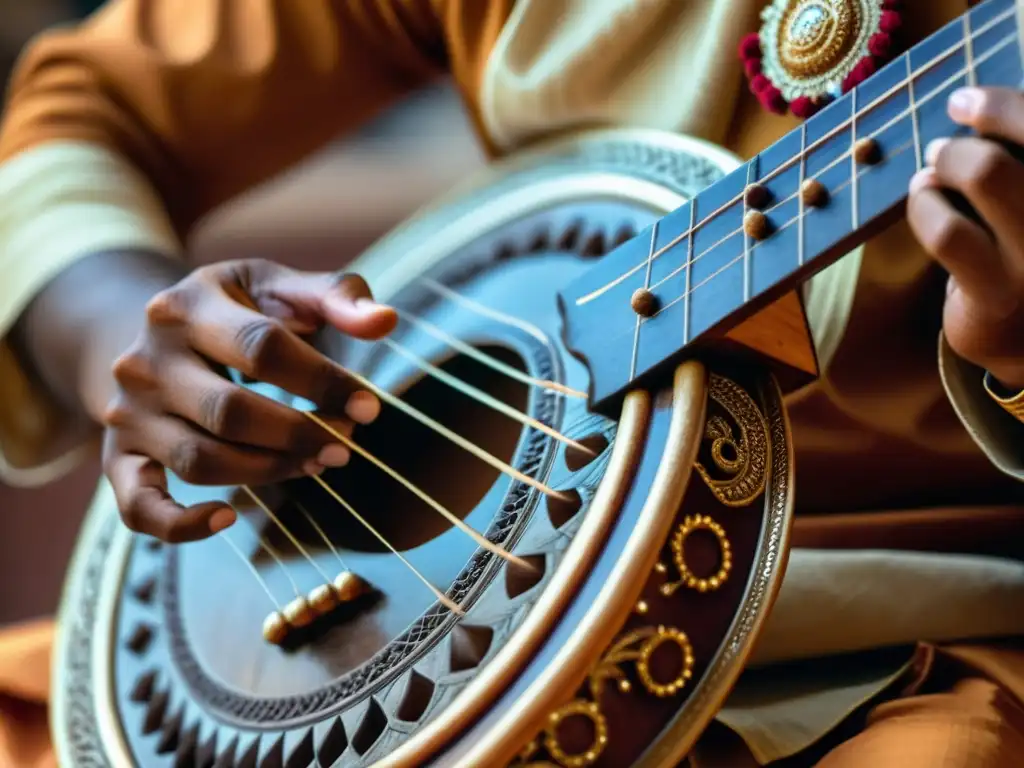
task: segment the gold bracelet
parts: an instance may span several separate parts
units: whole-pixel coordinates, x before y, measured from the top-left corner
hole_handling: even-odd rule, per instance
[[[986,372],[983,381],[984,387],[989,396],[1003,408],[1008,413],[1019,421],[1024,422],[1024,389],[1008,396],[1002,396],[997,392],[1002,388],[991,374]]]

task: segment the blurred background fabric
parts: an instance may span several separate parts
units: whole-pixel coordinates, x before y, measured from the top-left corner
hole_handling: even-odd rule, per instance
[[[264,257],[310,270],[337,270],[414,211],[482,167],[483,157],[454,90],[443,83],[409,98],[353,136],[341,139],[299,167],[221,210],[201,225],[189,250],[198,264],[225,258]],[[95,459],[58,483],[39,489],[0,488],[0,624],[50,614],[57,607],[65,569],[86,508],[100,473]],[[0,0],[0,75],[5,83],[24,43],[44,29],[80,18],[102,4],[93,0]]]

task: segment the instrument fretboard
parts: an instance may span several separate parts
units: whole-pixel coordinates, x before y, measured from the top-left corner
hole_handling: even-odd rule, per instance
[[[987,0],[914,47],[784,137],[614,251],[559,293],[568,347],[585,361],[591,372],[591,408],[611,414],[626,391],[683,357],[688,346],[710,333],[726,331],[862,243],[901,213],[910,179],[923,165],[923,152],[930,140],[966,133],[947,114],[947,99],[954,90],[969,85],[1018,87],[1022,79],[1021,47],[1014,0]],[[764,189],[768,201],[758,206],[765,219],[744,224],[752,210],[744,191],[752,184]],[[640,318],[630,305],[637,289],[648,289],[654,298],[654,314]]]

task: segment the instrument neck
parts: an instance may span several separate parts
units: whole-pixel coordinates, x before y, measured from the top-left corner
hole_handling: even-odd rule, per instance
[[[728,330],[866,240],[901,214],[910,179],[923,165],[923,150],[931,140],[965,133],[947,114],[947,99],[954,90],[966,86],[1018,86],[1022,73],[1020,39],[1014,0],[988,0],[917,45],[794,130],[603,259],[560,294],[567,346],[591,369],[591,408],[613,414],[623,394],[682,358],[695,341]]]

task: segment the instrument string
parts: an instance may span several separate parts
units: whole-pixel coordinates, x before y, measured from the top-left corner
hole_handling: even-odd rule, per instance
[[[389,542],[377,529],[364,518],[342,497],[325,481],[317,475],[308,475],[323,488],[337,503],[345,509],[403,563],[434,595],[444,606],[453,612],[462,615],[463,611],[459,606],[436,587]]]
[[[698,289],[743,259],[745,254],[740,253],[701,280],[689,290],[681,294],[671,301],[660,307],[648,320],[652,319],[662,312],[666,311],[687,298]],[[895,148],[890,152],[890,156],[896,156],[914,147],[912,142],[908,142]],[[801,218],[799,214],[779,226],[776,231],[781,231],[798,222]],[[834,187],[834,191],[840,191],[852,185],[852,181],[844,181]],[[858,175],[861,177],[870,172],[870,168]],[[751,249],[756,248],[756,243]]]
[[[632,348],[629,378],[631,382],[635,377],[636,368],[638,356],[640,335],[643,318],[641,314],[637,312],[635,322],[634,336]],[[659,222],[656,220],[651,229],[651,234],[644,285],[644,290],[650,290],[651,272],[653,257],[656,247],[657,235],[659,228]]]
[[[284,563],[283,559],[273,546],[261,535],[256,525],[244,515],[239,516],[245,518],[249,524],[259,544],[271,557],[284,573],[294,592],[297,597],[301,597],[302,593],[288,568]]]
[[[314,413],[307,411],[303,411],[307,417],[353,451],[372,463],[444,517],[447,521],[467,534],[480,546],[511,563],[528,570],[533,570],[529,564],[483,536],[413,483],[345,435],[338,431]]]
[[[430,290],[456,304],[464,307],[482,316],[487,317],[498,322],[522,330],[544,344],[547,340],[546,336],[542,330],[526,320],[508,314],[482,304],[449,288],[430,278],[422,277],[418,281]]]
[[[260,574],[257,568],[251,561],[231,539],[223,532],[218,537],[226,543],[229,547],[247,567],[253,576],[260,585],[268,597],[278,613],[282,612],[283,608],[270,589],[267,583]]]
[[[575,300],[576,305],[580,306],[590,302],[646,267],[649,261],[659,257],[742,200],[744,192],[740,192],[662,247],[649,259],[645,259],[610,282]],[[996,25],[1011,17],[1016,11],[1012,9],[1003,12],[976,29],[969,38],[949,47],[920,67],[913,75],[903,79],[858,110],[858,114],[866,113],[897,93],[914,79],[927,73],[941,62],[961,49]],[[806,156],[849,127],[855,116],[847,118],[763,177],[760,182],[769,181],[803,160]],[[971,63],[946,80],[925,97],[917,100],[913,110],[922,105],[942,91],[952,82],[973,71],[977,65],[1017,40],[1019,32],[1004,37],[982,56],[972,55]],[[905,109],[895,118],[870,136],[875,136],[894,122],[906,116],[912,109]],[[824,171],[847,158],[852,149],[841,155],[830,165],[811,178],[817,178]],[[769,211],[797,196],[798,192],[776,204]],[[743,230],[737,229],[733,234]]]
[[[390,339],[385,338],[380,341],[393,351],[409,360],[426,373],[459,392],[529,427],[536,429],[569,446],[592,456],[596,454],[591,449],[559,432],[541,421],[521,412],[474,386],[444,371],[400,344]]]
[[[711,280],[745,257],[742,253],[737,256],[670,301],[661,306],[647,319],[648,321],[685,299]],[[690,268],[704,256],[712,252],[729,239],[743,232],[743,228],[739,227],[720,238],[714,243],[669,273],[649,289],[654,290],[683,271]],[[949,77],[935,89],[916,101],[916,106],[922,105],[941,92],[949,85],[964,75],[967,68],[963,68]],[[815,179],[846,160],[850,157],[852,150],[847,150],[809,178]],[[867,137],[874,138],[900,120],[907,116],[911,109],[906,109],[896,115]],[[1003,39],[997,46],[975,60],[975,64],[981,63],[987,58],[1015,41],[1015,36],[1011,35]],[[803,211],[777,227],[776,232],[782,231],[813,212]],[[764,211],[767,215],[799,196],[797,192],[779,200]],[[913,146],[914,142],[908,142],[892,149],[889,153],[890,158],[895,157]],[[836,185],[833,191],[841,191],[854,183],[851,179]],[[855,175],[857,179],[871,172],[874,167],[868,167]],[[751,252],[759,247],[761,243],[754,243],[750,248]],[[681,241],[685,235],[672,242]],[[662,251],[666,250],[670,246],[665,246]]]
[[[558,382],[532,377],[512,367],[451,335],[436,325],[394,306],[395,311],[401,319],[420,329],[456,350],[509,377],[529,386],[548,390],[564,396],[586,399],[587,393],[570,388]]]
[[[250,498],[280,529],[290,541],[292,544],[311,564],[324,580],[325,584],[332,584],[332,579],[323,570],[316,561],[287,527],[261,498],[256,494],[252,490],[248,485],[242,485],[241,488]]]
[[[335,556],[343,571],[350,571],[344,560],[333,543],[313,517],[303,505],[297,501],[293,501],[296,507],[305,518],[310,525],[315,529],[325,544]]]
[[[564,495],[536,479],[525,474],[444,426],[431,417],[392,394],[356,372],[345,369],[345,373],[361,386],[377,395],[381,400],[398,409],[501,472],[532,487],[548,496],[565,499]],[[347,446],[352,442],[345,438]],[[304,412],[308,417],[310,412]],[[322,420],[318,420],[322,426]]]

